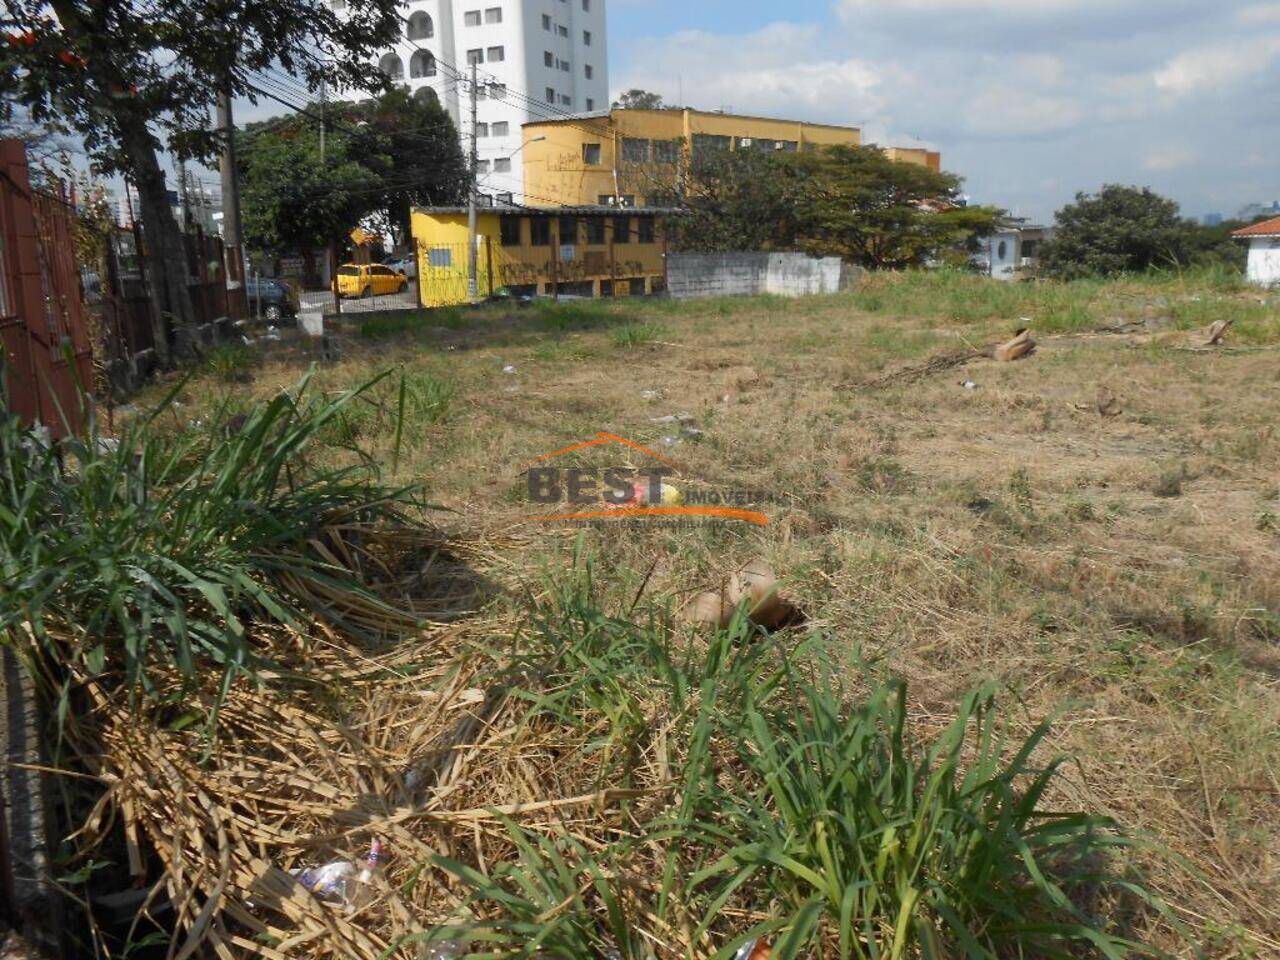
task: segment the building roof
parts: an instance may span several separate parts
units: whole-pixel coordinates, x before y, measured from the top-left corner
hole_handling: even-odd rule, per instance
[[[1233,232],[1233,237],[1242,238],[1280,236],[1280,217],[1269,219]]]
[[[534,216],[542,215],[549,216],[651,216],[674,215],[684,212],[678,208],[658,207],[636,207],[609,205],[539,207],[498,204],[477,206],[477,214],[495,213]],[[417,205],[412,211],[427,214],[464,215],[468,214],[468,207],[462,206],[422,207]]]
[[[861,128],[856,126],[825,123],[789,118],[770,117],[748,114],[741,114],[724,111],[710,111],[691,108],[662,108],[651,110],[636,108],[619,108],[607,110],[575,113],[535,119],[524,122],[521,126],[537,126],[549,124],[578,122],[594,120],[610,119],[614,114],[641,113],[674,114],[678,115],[687,112],[694,116],[716,117],[803,125],[804,127],[861,132]]]

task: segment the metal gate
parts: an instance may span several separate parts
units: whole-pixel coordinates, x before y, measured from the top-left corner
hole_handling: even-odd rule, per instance
[[[15,139],[0,142],[0,344],[3,348],[3,387],[6,406],[29,424],[43,424],[56,439],[78,430],[93,386],[92,347],[75,254],[76,213],[74,207],[64,199],[31,188],[24,145]]]

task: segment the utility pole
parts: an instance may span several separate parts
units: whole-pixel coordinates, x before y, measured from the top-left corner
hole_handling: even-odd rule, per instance
[[[477,207],[477,195],[478,183],[477,179],[478,157],[477,127],[478,117],[478,90],[477,86],[478,68],[476,63],[471,63],[470,112],[471,123],[469,160],[470,170],[470,185],[468,193],[468,295],[470,302],[475,303],[478,299]]]
[[[190,233],[192,224],[192,220],[187,167],[184,159],[179,158],[178,169],[180,192],[179,192],[182,214],[182,226],[184,233]]]
[[[248,307],[245,293],[244,264],[238,167],[235,148],[235,131],[230,93],[225,90],[219,93],[217,104],[217,121],[224,138],[220,163],[223,209],[223,233],[225,266],[227,275],[228,300],[232,313],[239,318],[247,317]]]

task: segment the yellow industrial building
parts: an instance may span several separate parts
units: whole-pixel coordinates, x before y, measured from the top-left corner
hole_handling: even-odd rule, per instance
[[[477,250],[478,292],[482,298],[504,290],[514,296],[564,296],[587,297],[643,296],[664,290],[667,240],[665,216],[673,211],[656,208],[621,212],[616,208],[589,207],[544,210],[510,207],[484,208],[478,213]],[[412,213],[412,230],[417,250],[418,281],[424,306],[443,306],[468,303],[468,216],[465,208],[415,208]]]
[[[936,173],[941,172],[941,152],[930,151],[924,148],[890,147],[882,149],[889,159],[899,162],[910,163],[925,167]]]
[[[606,112],[524,124],[523,178],[526,204],[541,206],[589,206],[621,203],[627,207],[674,206],[680,166],[688,160],[689,152],[710,149],[748,149],[794,152],[822,146],[861,144],[861,131],[857,128],[691,110],[652,110],[616,109]]]

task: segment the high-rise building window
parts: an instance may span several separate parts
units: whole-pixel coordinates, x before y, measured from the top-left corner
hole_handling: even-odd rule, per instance
[[[554,54],[550,51],[544,51],[544,65],[550,68],[554,68],[556,61]]]
[[[543,14],[542,17],[542,24],[544,31],[548,32],[552,31],[552,19],[550,15]]]
[[[585,46],[591,46],[592,42],[592,33],[589,31],[583,31],[583,41]]]
[[[487,160],[476,160],[476,169],[477,173],[485,174],[489,173],[490,167],[490,162]]]
[[[569,36],[569,32],[567,26],[561,25],[557,25],[557,33],[559,36],[567,38]]]
[[[509,135],[509,123],[504,121],[491,124],[490,130],[492,137],[505,137]]]
[[[593,66],[589,64],[586,64],[584,70],[585,74],[585,78],[589,80],[593,78],[594,73]]]
[[[489,135],[489,125],[486,123],[476,123],[476,136],[479,138],[487,138]]]
[[[487,53],[488,61],[492,63],[501,62],[505,61],[505,50],[503,46],[493,46],[488,48]]]
[[[545,90],[546,102],[554,104],[556,101],[556,94],[553,88],[549,87]]]
[[[410,78],[422,78],[433,77],[437,75],[437,65],[435,57],[431,52],[424,50],[416,50],[410,60]]]
[[[483,49],[472,49],[467,51],[466,57],[468,65],[478,65],[484,63],[484,53]]]
[[[560,69],[564,72],[571,72],[571,66],[570,62],[566,60],[560,62]]]
[[[464,12],[464,24],[468,27],[480,26],[482,22],[482,15],[480,10],[478,10]]]
[[[591,8],[591,0],[582,0],[582,8],[584,12],[590,12]]]
[[[572,97],[568,95],[563,95],[563,93],[560,97],[560,104],[564,106],[572,106]]]
[[[586,110],[591,111],[595,109],[595,102],[593,98],[586,98]]]
[[[388,53],[382,57],[379,63],[379,70],[392,81],[399,81],[404,79],[404,67],[400,57],[393,53]]]
[[[492,7],[485,10],[484,15],[486,24],[497,24],[503,22],[503,10],[499,7]]]
[[[495,159],[493,167],[495,173],[509,173],[512,169],[512,161],[510,157]]]

